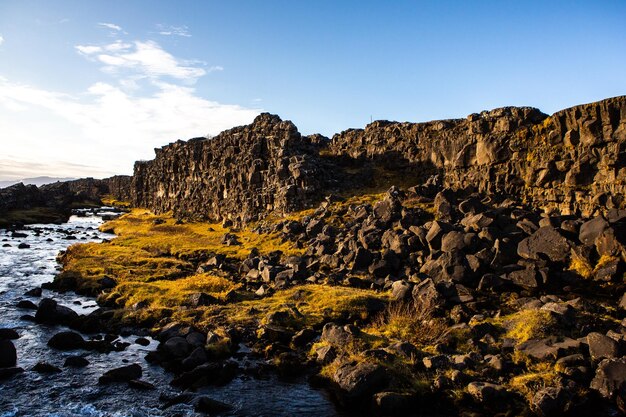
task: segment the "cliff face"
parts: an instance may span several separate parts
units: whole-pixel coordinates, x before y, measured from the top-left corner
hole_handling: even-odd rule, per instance
[[[73,205],[88,204],[100,204],[100,198],[105,195],[110,194],[118,199],[126,201],[130,199],[130,192],[131,176],[116,176],[102,180],[90,178],[47,184],[40,187],[20,183],[0,190],[0,216],[13,210],[27,210],[41,208],[57,211],[65,216],[69,216],[70,209]]]
[[[623,207],[626,188],[626,97],[617,97],[560,111],[551,116],[529,107],[508,107],[471,115],[464,119],[445,120],[422,123],[405,123],[377,121],[361,129],[348,130],[334,136],[330,142],[319,136],[303,137],[292,123],[268,114],[260,115],[251,125],[230,129],[211,139],[202,138],[176,142],[157,150],[155,160],[136,163],[131,192],[132,204],[149,208],[159,213],[171,210],[179,217],[216,220],[227,218],[244,223],[261,217],[271,211],[288,212],[312,206],[331,191],[346,190],[359,185],[354,178],[348,178],[348,172],[371,163],[380,163],[400,173],[405,183],[419,184],[436,175],[439,185],[456,189],[470,188],[486,193],[511,196],[539,208],[588,216],[601,208]]]
[[[471,187],[486,193],[498,193],[520,198],[531,205],[549,210],[557,209],[563,214],[578,212],[587,216],[602,207],[623,207],[626,188],[626,97],[617,97],[560,111],[549,117],[536,109],[508,107],[471,115],[464,119],[447,120],[423,123],[374,122],[364,129],[346,131],[334,136],[328,150],[331,155],[340,156],[345,155],[366,160],[379,157],[396,158],[422,167],[422,174],[438,174],[443,185],[456,189]]]
[[[318,147],[313,139],[301,136],[292,123],[268,114],[262,114],[250,125],[228,130],[211,139],[199,138],[184,142],[180,141],[156,150],[155,160],[136,163],[132,184],[132,201],[134,205],[151,208],[158,213],[173,210],[176,216],[188,218],[219,219],[227,218],[240,222],[254,221],[261,214],[271,211],[287,212],[305,207],[320,196],[323,192],[323,178],[326,173],[318,156]]]

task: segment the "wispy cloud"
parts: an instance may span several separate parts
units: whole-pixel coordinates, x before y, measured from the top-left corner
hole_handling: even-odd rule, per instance
[[[163,49],[155,41],[136,41],[131,44],[118,41],[104,46],[84,45],[77,45],[76,49],[82,54],[103,64],[102,70],[109,73],[118,73],[124,70],[142,74],[150,78],[157,78],[166,76],[193,83],[208,72],[220,71],[224,69],[218,66],[212,67],[208,70],[195,66],[191,62],[178,59]]]
[[[191,35],[187,26],[169,26],[161,24],[156,25],[158,31],[157,33],[164,36],[170,36],[191,37]]]
[[[112,23],[101,22],[97,24],[99,27],[106,28],[119,32],[122,32],[123,30],[120,26]]]
[[[0,44],[1,46],[4,42],[4,38],[0,33]]]
[[[50,174],[68,176],[97,176],[131,172],[135,160],[153,158],[152,149],[176,140],[209,134],[214,135],[227,128],[251,122],[260,110],[233,105],[226,105],[197,96],[195,89],[155,80],[151,82],[157,91],[147,96],[138,96],[112,84],[101,82],[92,85],[81,95],[71,95],[12,82],[0,77],[0,124],[3,128],[3,137],[12,138],[10,142],[3,144],[3,153],[17,155],[7,161],[0,161],[5,170],[11,169],[14,176],[29,176]],[[23,161],[26,157],[44,164],[45,168],[37,167],[27,172],[22,166],[16,166],[9,161]],[[69,165],[77,160],[90,168],[78,168]],[[41,137],[45,137],[50,146],[41,146]],[[0,172],[0,180],[9,173]],[[37,119],[37,123],[28,122]]]

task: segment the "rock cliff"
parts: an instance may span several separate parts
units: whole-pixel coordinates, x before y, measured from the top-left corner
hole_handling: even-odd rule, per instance
[[[622,96],[566,109],[549,116],[532,107],[507,107],[470,115],[466,118],[418,123],[376,121],[361,129],[350,129],[334,136],[330,142],[318,135],[302,137],[293,124],[274,115],[262,114],[250,125],[231,129],[211,139],[201,138],[177,142],[156,150],[156,159],[136,163],[131,194],[134,205],[147,207],[159,213],[171,210],[179,217],[203,219],[230,219],[246,223],[273,211],[284,213],[313,206],[326,194],[339,190],[348,191],[368,179],[350,174],[373,164],[396,172],[406,185],[417,185],[430,179],[442,186],[510,196],[542,209],[589,216],[604,208],[624,207],[626,186],[626,97]],[[380,172],[369,169],[369,176]]]
[[[99,179],[87,178],[70,181],[51,183],[39,187],[20,183],[0,190],[0,227],[8,226],[14,223],[25,223],[68,220],[73,206],[101,204],[101,196],[112,195],[117,199],[126,201],[130,199],[130,192],[131,176],[115,176],[107,179]],[[14,215],[7,215],[12,212],[23,212],[28,211],[28,216],[24,217],[18,213]]]
[[[567,109],[548,116],[533,108],[508,107],[470,115],[465,119],[445,120],[423,123],[404,123],[377,121],[363,129],[349,130],[334,136],[328,150],[331,155],[340,156],[344,155],[363,160],[382,157],[408,162],[421,169],[408,175],[439,174],[443,185],[454,189],[471,188],[487,193],[497,193],[519,198],[536,207],[568,214],[577,212],[587,217],[600,208],[623,207],[626,188],[626,97],[622,96]]]
[[[315,139],[302,136],[291,122],[282,120],[274,115],[262,114],[250,125],[227,130],[212,139],[198,138],[185,142],[180,141],[156,150],[155,160],[136,162],[132,185],[133,205],[147,207],[160,214],[171,210],[179,217],[205,219],[229,219],[240,222],[247,222],[257,219],[259,215],[271,211],[288,212],[306,207],[321,196],[324,191],[324,176],[330,173],[318,156],[318,146]]]

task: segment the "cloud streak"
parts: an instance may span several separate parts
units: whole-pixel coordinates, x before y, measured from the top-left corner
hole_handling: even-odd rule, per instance
[[[187,26],[169,26],[161,24],[157,24],[158,35],[169,36],[192,37]]]
[[[83,55],[104,65],[101,69],[106,72],[116,74],[123,70],[141,74],[147,77],[155,79],[165,76],[193,83],[206,74],[206,70],[186,61],[178,59],[166,51],[157,43],[153,41],[136,41],[132,43],[117,41],[103,46],[89,45],[76,45],[76,50]],[[219,66],[209,67],[209,72],[224,70]]]
[[[100,27],[105,28],[118,32],[122,32],[123,30],[120,26],[112,23],[101,22],[97,24]]]

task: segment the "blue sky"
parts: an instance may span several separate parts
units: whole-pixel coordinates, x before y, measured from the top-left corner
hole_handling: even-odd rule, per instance
[[[550,113],[566,107],[626,93],[626,1],[476,1],[220,1],[52,1],[0,0],[0,135],[3,151],[0,155],[0,181],[38,175],[101,177],[118,173],[131,173],[133,160],[152,158],[152,149],[176,140],[216,133],[232,126],[248,123],[263,110],[293,121],[304,134],[319,132],[329,136],[348,128],[365,126],[371,118],[413,121],[463,117],[473,112],[508,105],[531,105]]]

